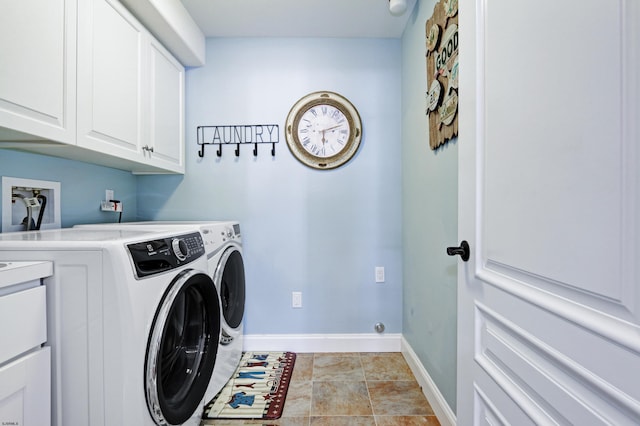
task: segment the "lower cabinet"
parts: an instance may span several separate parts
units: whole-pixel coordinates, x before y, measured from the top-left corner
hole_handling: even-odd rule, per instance
[[[45,346],[12,362],[0,367],[0,392],[0,418],[3,425],[46,426],[51,425],[51,351],[50,347]]]
[[[51,275],[52,265],[45,262],[7,262],[0,265],[0,370],[0,425],[47,426],[51,424],[51,348],[47,345],[47,290],[41,279],[42,275]]]

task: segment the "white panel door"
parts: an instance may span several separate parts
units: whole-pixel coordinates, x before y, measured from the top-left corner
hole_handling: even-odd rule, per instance
[[[636,0],[512,0],[508,1],[460,0],[460,40],[459,237],[470,243],[471,256],[468,262],[459,261],[458,372],[457,416],[459,425],[499,424],[526,425],[623,425],[640,424],[640,221],[640,150],[638,146],[640,119],[640,3]]]

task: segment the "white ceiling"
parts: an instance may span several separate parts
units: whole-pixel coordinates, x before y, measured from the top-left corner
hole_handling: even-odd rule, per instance
[[[401,16],[397,17],[390,14],[387,0],[180,0],[206,37],[339,37],[400,38],[416,1],[407,0],[407,11]]]

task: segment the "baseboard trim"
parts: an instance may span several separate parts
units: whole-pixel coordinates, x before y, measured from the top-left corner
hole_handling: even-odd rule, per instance
[[[455,426],[457,422],[456,415],[448,404],[432,379],[422,364],[417,355],[405,338],[401,337],[401,351],[404,357],[422,389],[424,394],[430,403],[435,414],[442,426]]]
[[[243,336],[243,350],[248,351],[291,351],[300,353],[343,352],[401,352],[402,334],[370,334],[309,334],[305,335],[289,334],[251,334]]]

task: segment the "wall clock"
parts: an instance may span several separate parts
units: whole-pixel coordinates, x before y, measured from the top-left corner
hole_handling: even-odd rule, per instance
[[[331,169],[341,166],[350,160],[358,150],[362,135],[362,126],[360,117],[357,110],[349,100],[337,93],[326,91],[309,93],[295,103],[288,114],[285,126],[285,134],[287,143],[293,155],[301,162],[310,167],[318,169]]]

